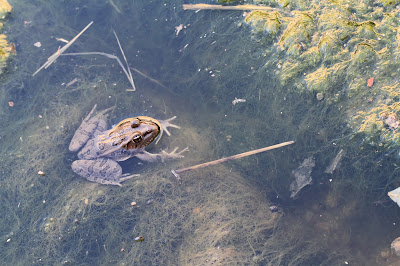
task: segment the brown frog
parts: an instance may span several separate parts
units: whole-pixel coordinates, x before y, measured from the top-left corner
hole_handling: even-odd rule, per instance
[[[77,160],[72,163],[72,170],[79,175],[91,181],[103,184],[117,185],[120,186],[122,182],[138,175],[123,174],[120,165],[116,162],[126,160],[132,157],[136,157],[142,160],[150,162],[163,161],[166,159],[172,159],[185,157],[181,154],[189,149],[186,148],[177,153],[177,147],[170,153],[163,151],[157,154],[152,154],[144,150],[145,147],[154,141],[157,137],[161,138],[163,131],[170,135],[167,127],[181,128],[169,122],[176,118],[175,116],[166,120],[157,120],[153,118],[145,116],[141,116],[125,119],[109,130],[107,130],[107,123],[104,118],[106,113],[113,109],[113,107],[99,112],[95,115],[93,115],[96,109],[96,104],[91,111],[83,121],[71,140],[69,147],[70,151],[75,152],[79,151]]]

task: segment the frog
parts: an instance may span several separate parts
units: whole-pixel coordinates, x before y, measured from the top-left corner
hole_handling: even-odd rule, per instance
[[[159,153],[153,154],[145,151],[145,147],[151,143],[158,137],[156,143],[159,141],[164,132],[170,137],[169,127],[180,129],[180,127],[172,123],[176,116],[170,118],[165,120],[159,120],[146,116],[138,116],[124,119],[109,130],[106,119],[106,114],[115,108],[111,107],[98,112],[94,115],[97,105],[95,105],[80,125],[74,134],[69,145],[70,152],[77,152],[78,160],[73,161],[71,166],[73,171],[80,176],[90,181],[95,182],[100,184],[122,186],[121,183],[139,175],[127,173],[122,174],[122,169],[118,162],[134,157],[147,162],[163,162],[168,159],[175,159],[184,157],[183,153],[187,151],[187,147],[178,152],[178,147],[168,153],[164,150]]]

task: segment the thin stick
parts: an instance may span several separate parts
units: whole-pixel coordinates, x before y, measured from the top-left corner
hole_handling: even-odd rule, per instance
[[[135,92],[136,88],[134,84],[132,75],[130,70],[129,65],[126,58],[123,50],[119,40],[115,31],[113,30],[115,36],[119,46],[121,52],[125,61],[127,69],[129,73],[129,74],[128,78],[133,88],[133,92],[134,90]]]
[[[46,69],[66,50],[76,41],[78,37],[82,34],[90,27],[93,22],[92,20],[83,30],[65,45],[60,49],[48,58],[48,60],[31,76],[34,76],[40,71],[44,68]]]
[[[132,80],[129,75],[121,61],[117,56],[106,53],[100,52],[83,52],[79,53],[66,53],[62,55],[66,56],[70,56],[83,55],[100,55],[105,56],[109,58],[117,60],[117,61],[121,67],[131,84],[133,89],[130,91],[135,91],[136,89],[136,88],[133,82],[133,78]]]
[[[164,88],[168,89],[168,87],[167,87],[157,80],[150,77],[145,74],[137,69],[133,67],[130,67],[131,69],[144,77],[157,84]]]
[[[171,171],[174,175],[176,177],[180,180],[179,172],[180,173],[191,170],[209,166],[225,162],[230,160],[234,160],[240,158],[252,155],[270,150],[278,148],[289,145],[294,143],[294,141],[290,141],[286,142],[270,146],[250,151],[238,154],[228,157],[223,158],[216,160],[200,164],[185,168],[183,168],[175,170],[171,169]]]
[[[226,6],[219,5],[199,4],[183,4],[183,9],[186,10],[246,10],[264,10],[273,11],[274,9],[270,7],[265,6],[249,5]]]
[[[115,8],[118,13],[123,13],[121,11],[116,5],[113,1],[114,0],[109,0],[109,3]]]
[[[136,89],[131,72],[127,61],[121,46],[118,38],[114,30],[114,33],[121,51],[123,55],[125,61],[127,65],[128,71],[127,71],[125,67],[117,56],[106,53],[100,52],[90,52],[70,53],[66,53],[62,55],[68,55],[72,56],[79,55],[100,55],[105,56],[109,58],[117,60],[117,61],[121,67],[133,88],[128,91],[135,91]]]

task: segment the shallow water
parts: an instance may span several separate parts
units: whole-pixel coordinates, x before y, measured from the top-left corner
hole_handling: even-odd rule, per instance
[[[0,219],[0,260],[2,265],[54,264],[101,265],[306,265],[388,265],[398,260],[390,252],[390,242],[398,236],[399,209],[385,194],[399,183],[396,153],[363,145],[353,139],[340,103],[332,104],[316,100],[315,94],[280,85],[276,71],[265,62],[280,60],[273,52],[267,54],[261,43],[251,37],[251,29],[243,23],[243,11],[183,11],[181,1],[113,1],[109,2],[89,1],[38,1],[36,5],[10,0],[14,9],[6,21],[4,31],[10,41],[16,44],[18,54],[10,62],[2,81],[0,96],[1,144]],[[141,173],[139,178],[125,182],[122,187],[112,187],[91,183],[73,173],[69,165],[78,157],[67,149],[76,128],[94,105],[98,103],[98,111],[115,105],[107,120],[111,125],[128,117],[143,115],[164,119],[177,115],[181,129],[171,129],[172,137],[164,136],[160,144],[148,146],[148,152],[189,147],[185,158],[161,163],[144,163],[134,158],[121,163],[124,172]],[[62,56],[48,68],[31,76],[63,44],[55,38],[73,39],[92,20],[93,24],[66,52],[100,52],[114,54],[123,60],[112,30],[117,33],[129,64],[152,79],[133,73],[137,91],[127,91],[131,85],[116,61],[102,56]],[[183,184],[179,185],[169,171],[294,139],[294,145],[231,162],[182,174]],[[289,188],[293,180],[292,171],[311,155],[317,163],[312,172],[313,183],[301,190],[296,199],[291,199]],[[340,150],[345,148],[346,154],[333,174],[323,173]],[[277,214],[270,212],[269,207],[275,205],[279,207]],[[247,100],[233,105],[235,97]],[[145,242],[135,242],[137,236],[144,236]],[[68,83],[75,79],[79,81],[67,87]],[[38,175],[37,171],[45,171],[45,176]],[[40,42],[42,47],[35,47],[34,42]],[[179,35],[175,28],[182,25]]]

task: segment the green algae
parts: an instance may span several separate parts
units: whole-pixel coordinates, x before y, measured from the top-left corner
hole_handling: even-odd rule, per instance
[[[276,35],[278,32],[280,28],[282,23],[281,18],[282,17],[280,13],[276,11],[272,11],[270,12],[257,10],[249,13],[245,18],[245,22],[250,24],[254,27],[254,31],[257,33],[262,33],[260,32],[266,33],[269,35]]]
[[[274,43],[282,49],[279,55],[282,68],[278,76],[283,86],[292,86],[300,91],[309,90],[315,93],[323,93],[328,103],[335,103],[343,94],[349,101],[343,106],[344,110],[348,109],[348,123],[352,128],[355,135],[360,133],[359,128],[366,129],[365,127],[353,122],[353,110],[357,108],[374,113],[380,104],[377,98],[390,97],[385,88],[395,82],[395,73],[399,68],[398,59],[399,35],[398,31],[400,14],[398,10],[392,8],[398,1],[381,1],[383,6],[374,6],[368,1],[361,1],[355,4],[349,5],[348,1],[309,1],[308,8],[298,7],[290,1],[279,1],[282,10],[276,8],[275,13],[280,14],[278,38]],[[247,16],[245,22],[253,26],[252,31],[262,32],[262,24],[258,23],[256,27],[253,21],[260,21],[260,16]],[[366,80],[372,77],[376,78],[372,89],[366,86]],[[367,130],[368,134],[377,134],[377,131]],[[373,99],[370,104],[366,104],[366,99]],[[288,5],[291,11],[286,10]],[[356,121],[360,122],[358,115]],[[394,95],[392,89],[390,95]]]
[[[15,47],[13,44],[9,44],[6,39],[8,37],[4,34],[0,34],[0,74],[3,73],[3,69],[7,66],[7,62],[11,55],[16,53],[15,52]],[[1,0],[3,1],[0,1],[0,33],[3,27],[3,23],[1,21],[5,21],[4,20],[10,11],[11,12],[12,8],[6,0]]]

